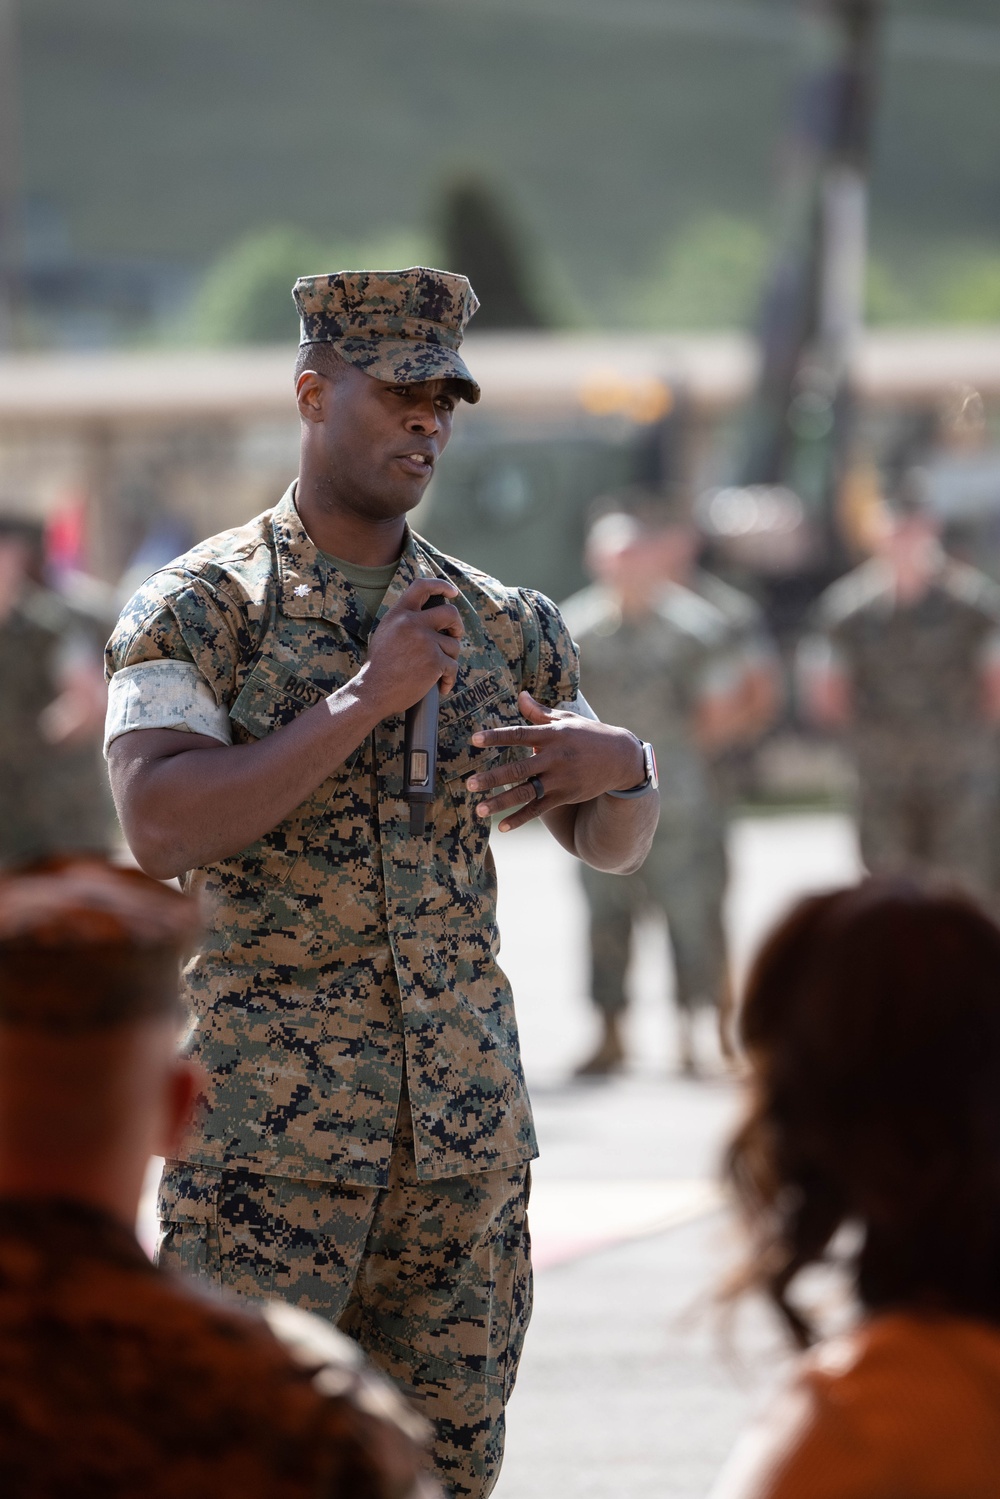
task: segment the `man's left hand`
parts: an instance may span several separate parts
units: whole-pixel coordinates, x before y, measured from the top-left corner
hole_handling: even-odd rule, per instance
[[[476,731],[471,742],[476,748],[524,746],[531,748],[531,756],[474,773],[465,784],[474,793],[486,793],[475,809],[482,819],[519,807],[518,812],[499,823],[500,832],[511,830],[563,806],[587,803],[607,792],[631,789],[643,781],[645,773],[642,749],[636,737],[627,730],[588,719],[570,711],[545,709],[528,692],[521,692],[517,703],[526,721],[524,725]],[[539,783],[544,794],[539,798],[534,782]],[[508,788],[490,796],[496,787]]]

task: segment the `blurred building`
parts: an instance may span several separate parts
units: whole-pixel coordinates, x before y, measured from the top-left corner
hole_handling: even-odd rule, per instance
[[[534,584],[559,599],[582,584],[581,547],[587,515],[597,497],[645,476],[654,446],[659,470],[702,494],[697,516],[718,564],[765,595],[782,581],[823,573],[822,541],[792,491],[728,487],[739,416],[755,377],[753,341],[740,335],[570,335],[532,333],[471,336],[468,356],[485,390],[482,404],[462,412],[453,443],[415,522],[432,541],[508,579]],[[292,395],[292,349],[270,348],[224,351],[27,355],[0,358],[0,508],[29,508],[43,518],[79,513],[88,567],[115,583],[154,530],[181,546],[243,520],[272,503],[297,472],[298,426]],[[865,508],[901,455],[940,471],[941,504],[987,531],[1000,515],[1000,332],[939,330],[869,332],[862,341],[853,371],[861,406],[857,467],[841,518],[851,547],[863,548]],[[941,417],[958,399],[976,409],[967,435]],[[979,561],[1000,572],[1000,551]]]

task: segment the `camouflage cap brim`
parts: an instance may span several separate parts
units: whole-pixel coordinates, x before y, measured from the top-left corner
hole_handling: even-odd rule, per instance
[[[481,391],[458,352],[443,345],[415,339],[363,339],[354,337],[334,340],[308,340],[304,342],[329,342],[341,357],[374,378],[389,384],[414,384],[438,378],[450,378],[462,383],[461,397],[472,405],[480,401]]]

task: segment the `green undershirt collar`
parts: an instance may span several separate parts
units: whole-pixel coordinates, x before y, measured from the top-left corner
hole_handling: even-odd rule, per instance
[[[388,564],[375,567],[361,566],[321,551],[320,556],[335,568],[359,596],[369,614],[375,618],[398,568],[398,559]]]

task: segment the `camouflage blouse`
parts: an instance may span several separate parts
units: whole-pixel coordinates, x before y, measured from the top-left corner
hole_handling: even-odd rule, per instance
[[[241,853],[189,873],[185,886],[206,899],[212,917],[208,938],[186,971],[187,992],[198,1023],[193,1045],[210,1078],[206,1108],[185,1152],[194,1164],[243,1166],[277,1176],[384,1186],[404,1068],[412,1107],[417,1165],[422,1180],[511,1167],[537,1153],[509,985],[497,963],[496,882],[488,835],[464,782],[474,769],[510,752],[471,746],[474,730],[520,722],[517,694],[525,688],[548,707],[577,696],[577,653],[555,605],[538,593],[504,586],[410,534],[378,618],[416,577],[438,576],[457,584],[465,632],[457,685],[440,706],[439,789],[426,836],[412,837],[402,790],[402,715],[385,720],[290,817]],[[109,646],[109,675],[129,674],[126,730],[151,726],[195,727],[242,744],[276,731],[352,677],[363,663],[372,622],[358,597],[306,535],[290,491],[274,510],[203,543],[146,582],[126,607]],[[196,668],[187,703],[158,716],[156,695],[173,691],[167,661]]]

